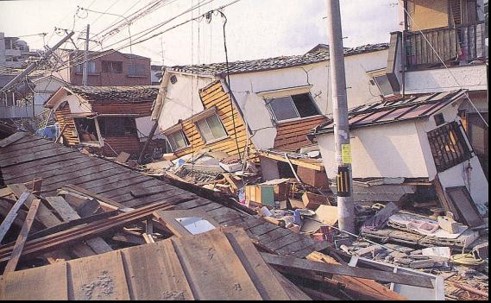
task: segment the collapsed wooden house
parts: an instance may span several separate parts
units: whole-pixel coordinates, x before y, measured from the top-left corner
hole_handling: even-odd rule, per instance
[[[0,278],[0,299],[7,299],[197,299],[322,299],[342,297],[348,292],[350,297],[380,299],[385,298],[400,299],[405,298],[376,282],[394,282],[431,289],[435,287],[436,279],[391,273],[392,269],[354,268],[338,262],[319,252],[327,248],[327,241],[315,241],[309,237],[275,225],[249,213],[246,208],[233,201],[212,201],[137,172],[114,162],[84,154],[75,149],[62,146],[41,138],[18,132],[0,141],[0,163],[2,187],[0,193],[0,215],[5,218],[2,228],[8,241],[0,246],[0,264],[5,265],[3,274]],[[130,245],[122,250],[113,244],[116,239]],[[137,240],[138,228],[145,241]],[[326,285],[331,285],[331,293],[325,293]],[[312,281],[294,285],[291,281]],[[36,266],[36,260],[44,261]]]
[[[78,146],[90,148],[102,155],[110,157],[116,157],[122,152],[128,153],[133,159],[138,157],[147,138],[151,128],[150,116],[152,103],[157,96],[159,90],[157,86],[62,86],[45,102],[45,107],[51,109],[61,131],[59,135],[66,146]],[[155,137],[149,149],[158,148],[162,151],[165,146],[163,140],[158,141]]]
[[[243,162],[252,161],[261,167],[264,180],[279,179],[282,170],[290,170],[288,160],[284,158],[284,153],[297,152],[313,145],[306,137],[307,132],[328,119],[325,115],[332,111],[332,106],[328,101],[328,91],[324,85],[328,82],[325,71],[329,61],[328,48],[319,46],[302,55],[277,57],[264,59],[210,64],[166,67],[161,84],[161,94],[156,98],[152,111],[152,118],[156,123],[157,132],[162,134],[169,140],[171,151],[178,157],[195,154],[205,149],[211,152],[223,152],[230,156],[235,156]],[[360,61],[366,63],[366,68],[376,70],[384,67],[388,44],[375,44],[362,46],[345,50],[347,65],[353,73],[367,75],[366,70],[360,68]],[[366,86],[352,85],[357,88],[349,91],[349,95],[357,102],[373,98]],[[316,169],[323,171],[322,163],[317,159],[307,159],[303,157],[295,160],[306,170]]]

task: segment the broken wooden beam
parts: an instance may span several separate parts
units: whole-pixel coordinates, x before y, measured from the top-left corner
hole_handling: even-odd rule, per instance
[[[4,274],[15,271],[23,249],[26,242],[28,234],[30,230],[39,206],[42,200],[39,199],[35,199],[32,203],[30,207],[25,221],[19,234],[12,250],[11,256],[4,270]]]
[[[0,242],[2,241],[6,233],[7,233],[15,219],[17,217],[18,211],[22,205],[26,202],[28,197],[29,197],[29,191],[26,191],[22,193],[17,201],[13,206],[3,221],[0,226]]]
[[[332,264],[326,264],[314,261],[307,260],[289,256],[281,256],[265,253],[261,253],[264,260],[269,264],[278,268],[280,271],[287,272],[292,269],[297,269],[311,271],[321,274],[325,274],[332,275],[332,274],[343,275],[369,279],[382,282],[391,282],[427,288],[432,288],[433,286],[430,278],[417,276],[409,274],[396,274],[389,272],[382,271],[363,268],[356,268],[348,266]]]
[[[59,214],[63,221],[67,222],[81,218],[79,214],[65,201],[63,197],[59,196],[53,197],[46,197],[46,200],[57,213]],[[94,237],[94,238],[86,240],[86,244],[96,253],[99,254],[107,252],[112,251],[112,248],[100,237]]]
[[[174,206],[164,202],[158,202],[126,213],[122,213],[106,220],[96,221],[83,226],[77,226],[69,229],[63,230],[57,233],[34,239],[27,242],[23,251],[22,256],[30,257],[67,246],[97,236],[114,229],[123,227],[125,225],[142,219],[151,215],[155,211],[161,209],[170,209]],[[10,259],[12,252],[12,245],[7,244],[0,248],[0,262],[4,262]]]

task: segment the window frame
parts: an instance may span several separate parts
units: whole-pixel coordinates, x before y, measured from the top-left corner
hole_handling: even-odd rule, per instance
[[[121,61],[117,61],[103,60],[101,63],[101,72],[103,73],[122,74],[123,72],[123,62]]]
[[[268,109],[272,115],[273,119],[278,123],[288,122],[289,121],[302,119],[316,116],[321,115],[321,111],[319,109],[310,92],[303,92],[301,93],[292,93],[287,95],[283,95],[275,97],[276,96],[270,97],[265,99],[266,103]],[[311,110],[315,110],[316,114],[303,116],[302,115],[299,110],[299,108],[295,101],[294,96],[300,96],[305,94],[304,98],[306,97],[310,102]],[[291,105],[292,109],[295,114],[295,117],[289,118],[278,119],[279,112],[275,112],[274,103],[276,103],[275,101]]]
[[[209,144],[228,138],[228,134],[224,125],[222,121],[217,113],[213,112],[213,114],[208,115],[200,119],[195,122],[194,123],[199,132],[201,137],[205,143],[205,144]],[[208,119],[212,118],[216,118],[219,124],[224,135],[220,137],[216,137],[213,133],[212,128],[208,120]],[[201,122],[205,122],[207,127],[209,128],[209,132],[205,134],[204,130],[200,127],[200,123],[203,123]],[[214,138],[206,138],[207,134],[211,134]]]
[[[438,172],[442,172],[463,162],[471,158],[472,158],[474,151],[466,139],[465,133],[461,123],[454,121],[449,123],[444,124],[437,128],[428,132],[427,133],[428,140],[433,158],[435,166]]]
[[[143,64],[138,63],[128,64],[128,71],[127,73],[128,77],[145,77],[147,76],[145,72],[146,72],[145,65]],[[135,69],[135,72],[133,73],[132,74],[132,69]]]
[[[165,137],[167,141],[173,152],[183,149],[190,146],[190,144],[189,140],[182,129],[178,129],[178,130],[172,132],[165,135]],[[181,135],[184,140],[183,140],[185,145],[181,147],[174,143],[178,143],[177,142],[174,138],[175,134],[176,136],[177,134]]]
[[[87,71],[88,69],[88,74],[93,74],[91,75],[97,74],[96,69],[96,63],[93,61],[88,61],[88,66]],[[83,72],[83,64],[80,64],[75,66],[75,73],[80,74],[84,73]]]
[[[122,116],[99,116],[98,120],[101,136],[105,138],[110,137],[114,138],[121,137],[127,137],[138,136],[138,131],[135,119],[134,117]],[[113,120],[112,123],[107,123],[111,120]]]

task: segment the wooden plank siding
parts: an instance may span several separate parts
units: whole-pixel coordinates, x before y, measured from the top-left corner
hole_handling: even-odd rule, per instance
[[[138,157],[140,150],[142,145],[136,135],[134,136],[110,137],[104,137],[104,145],[102,149],[102,153],[107,156],[114,157],[123,151],[130,154],[132,158]]]
[[[274,149],[278,150],[287,151],[295,151],[300,148],[308,145],[313,144],[307,139],[306,135],[310,130],[327,120],[326,116],[315,116],[313,117],[305,118],[300,120],[278,124],[276,128],[277,132],[274,143]]]
[[[178,157],[188,154],[195,153],[204,148],[208,148],[212,151],[222,151],[231,156],[238,155],[239,151],[243,156],[247,143],[247,135],[244,121],[237,108],[232,102],[229,94],[225,92],[220,81],[216,81],[206,87],[201,89],[199,93],[205,110],[216,107],[216,112],[220,119],[227,133],[228,137],[218,141],[207,144],[201,136],[196,125],[197,120],[192,118],[183,121],[182,128],[191,145],[175,152]],[[249,142],[249,155],[254,154],[255,150],[253,145]]]
[[[68,118],[67,114],[68,116],[71,112],[67,102],[66,104],[59,107],[55,112],[55,117],[56,121],[60,124],[60,129],[62,129],[66,126],[63,136],[67,141],[67,145],[70,146],[76,145],[80,143],[77,133],[74,120],[73,118]]]
[[[148,101],[146,102],[120,103],[91,103],[92,108],[93,112],[100,114],[121,114],[119,115],[136,114],[146,116],[150,115],[151,111],[152,101]]]

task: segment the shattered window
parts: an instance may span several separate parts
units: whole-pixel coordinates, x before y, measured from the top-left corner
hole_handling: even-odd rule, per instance
[[[179,130],[175,132],[168,135],[167,134],[167,139],[173,151],[175,151],[183,148],[189,146],[189,142],[182,130]]]
[[[80,142],[94,142],[98,141],[97,132],[94,119],[82,118],[75,118],[74,120]]]
[[[228,136],[220,120],[216,114],[215,114],[197,122],[197,126],[204,140],[208,143]]]
[[[471,151],[465,139],[461,125],[456,122],[451,122],[427,133],[431,149],[432,155],[434,159],[437,171],[441,172],[462,162],[471,158]]]
[[[309,93],[303,93],[305,94],[300,94],[283,97],[275,98],[269,100],[268,104],[273,114],[276,121],[281,121],[285,120],[319,115],[320,113],[313,101]]]

